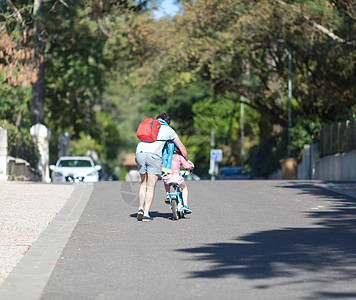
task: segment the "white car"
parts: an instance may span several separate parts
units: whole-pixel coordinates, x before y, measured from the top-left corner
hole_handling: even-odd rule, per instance
[[[50,170],[52,170],[52,182],[99,182],[99,173],[97,172],[101,170],[101,165],[95,165],[93,160],[89,157],[85,156],[63,156],[58,159],[56,165],[50,165]]]

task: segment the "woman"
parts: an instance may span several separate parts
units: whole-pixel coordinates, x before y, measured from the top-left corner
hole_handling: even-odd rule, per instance
[[[188,160],[188,155],[185,147],[174,130],[169,126],[170,122],[170,117],[166,112],[157,116],[157,120],[161,121],[161,126],[157,137],[157,141],[153,142],[146,142],[140,141],[137,146],[136,153],[136,161],[141,179],[141,184],[139,192],[139,210],[137,214],[137,220],[142,221],[151,221],[152,219],[149,214],[150,209],[154,195],[154,190],[158,177],[162,172],[162,150],[167,140],[172,140],[181,152],[183,157]]]

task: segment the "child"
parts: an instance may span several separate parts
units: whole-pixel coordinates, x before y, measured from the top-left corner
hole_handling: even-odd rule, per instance
[[[175,182],[179,184],[182,191],[182,195],[184,204],[185,213],[189,214],[193,211],[188,207],[188,190],[185,182],[183,177],[180,173],[180,167],[182,164],[184,168],[189,169],[193,168],[195,166],[194,165],[191,161],[187,161],[182,155],[180,151],[177,147],[175,147],[173,153],[171,167],[171,173],[167,175],[163,176],[162,180],[164,181],[165,189],[167,193],[167,195],[170,191],[170,183]],[[166,198],[165,202],[169,205],[169,198]]]

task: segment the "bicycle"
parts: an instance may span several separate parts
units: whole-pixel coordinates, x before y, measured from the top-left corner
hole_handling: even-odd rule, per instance
[[[184,218],[185,213],[184,206],[181,189],[180,188],[179,184],[174,182],[175,183],[170,183],[170,186],[173,188],[173,192],[168,193],[167,196],[169,199],[170,203],[170,207],[172,211],[174,221],[175,220],[177,220],[181,218]]]
[[[168,193],[166,197],[169,198],[170,206],[171,211],[172,209],[173,219],[177,220],[181,218],[184,218],[184,215],[188,213],[185,212],[184,204],[181,189],[178,183],[174,182],[168,184],[173,188],[173,192]],[[183,175],[183,177],[185,176],[186,172],[186,170]]]

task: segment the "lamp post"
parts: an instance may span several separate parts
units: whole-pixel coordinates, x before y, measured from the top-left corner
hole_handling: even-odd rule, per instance
[[[292,89],[292,52],[291,47],[288,46],[285,50],[288,57],[288,157],[291,157],[291,141],[290,130],[292,121],[291,110]],[[287,42],[283,39],[278,39],[277,42],[283,43]]]

